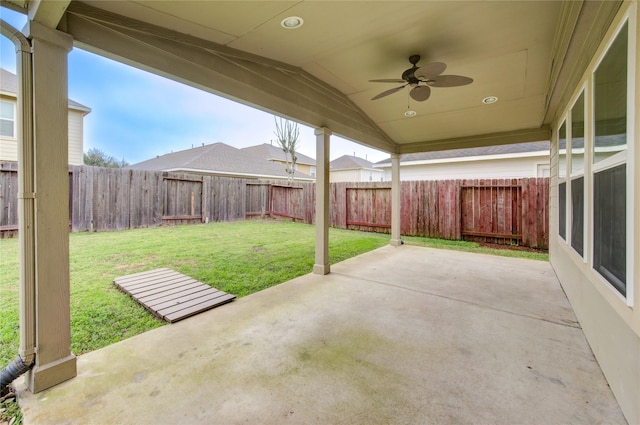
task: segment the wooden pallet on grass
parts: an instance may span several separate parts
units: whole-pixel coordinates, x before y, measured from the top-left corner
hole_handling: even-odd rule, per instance
[[[182,274],[166,268],[161,268],[153,270],[115,278],[113,282],[119,289],[133,297],[137,302],[158,317],[172,323],[232,301],[236,296],[216,289]]]

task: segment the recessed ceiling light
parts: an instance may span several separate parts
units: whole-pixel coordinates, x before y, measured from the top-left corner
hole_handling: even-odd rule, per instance
[[[498,98],[495,96],[487,96],[489,97],[485,97],[482,101],[482,103],[487,104],[492,104],[498,101]]]
[[[281,22],[281,26],[287,29],[293,29],[301,27],[303,25],[304,21],[301,17],[293,16],[285,18]]]
[[[404,112],[404,114],[405,116],[410,118],[413,117],[414,117],[418,114],[414,111],[412,110],[408,110]]]

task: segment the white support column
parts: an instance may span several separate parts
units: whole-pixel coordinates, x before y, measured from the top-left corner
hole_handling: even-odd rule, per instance
[[[401,227],[401,216],[400,212],[401,206],[401,193],[400,170],[400,154],[391,154],[392,164],[391,196],[392,200],[391,221],[391,237],[390,244],[393,246],[398,246],[402,245],[400,233]]]
[[[36,349],[35,364],[27,376],[27,386],[34,392],[38,392],[76,376],[76,359],[70,349],[70,282],[69,278],[68,133],[68,117],[67,56],[72,47],[72,37],[32,21],[25,28],[26,35],[32,40],[33,60],[33,148],[34,163],[33,174],[34,185],[35,231],[34,235],[35,249],[35,341]]]
[[[315,130],[316,140],[316,212],[315,216],[316,236],[315,261],[312,273],[324,275],[330,273],[329,255],[329,167],[330,141],[331,131],[327,128],[319,128]]]

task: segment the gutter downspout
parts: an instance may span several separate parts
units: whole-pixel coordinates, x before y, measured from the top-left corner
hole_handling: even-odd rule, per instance
[[[16,48],[16,63],[19,82],[17,98],[19,124],[17,128],[18,148],[18,192],[20,259],[20,343],[19,354],[13,362],[0,371],[0,393],[3,393],[8,385],[19,376],[28,371],[35,362],[36,349],[35,344],[35,230],[35,204],[33,136],[33,97],[32,54],[30,42],[22,33],[0,18],[0,30],[1,34],[12,40]]]

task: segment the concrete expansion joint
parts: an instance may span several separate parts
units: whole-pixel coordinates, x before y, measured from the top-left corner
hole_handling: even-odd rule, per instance
[[[458,298],[432,292],[421,290],[400,285],[383,282],[376,280],[362,277],[350,276],[352,275],[332,271],[332,274],[360,280],[405,290],[430,296],[432,296],[463,303],[481,308],[518,316],[531,319],[576,329],[582,329],[580,325],[577,321],[571,321],[555,320],[543,317],[520,313],[513,311],[498,308]]]

